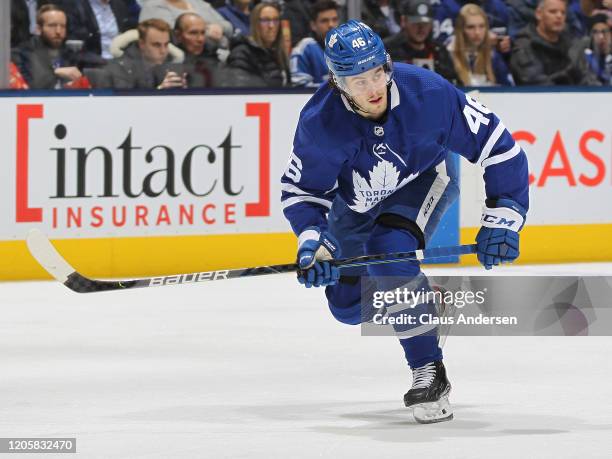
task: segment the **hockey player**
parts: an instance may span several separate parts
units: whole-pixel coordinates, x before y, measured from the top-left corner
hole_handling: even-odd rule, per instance
[[[325,286],[330,312],[338,320],[349,325],[371,320],[370,294],[374,291],[388,291],[403,285],[416,290],[430,288],[418,262],[382,264],[339,270],[328,263],[332,258],[421,249],[425,247],[444,213],[458,195],[457,171],[448,154],[455,152],[483,168],[486,194],[480,229],[476,237],[478,260],[487,268],[515,260],[519,254],[519,232],[523,225],[528,207],[528,170],[526,156],[496,115],[433,72],[406,64],[393,66],[380,37],[363,23],[352,20],[330,31],[325,38],[325,54],[330,73],[329,83],[316,92],[301,112],[288,165],[282,179],[282,204],[284,212],[298,238],[299,281],[307,287]],[[413,375],[412,387],[404,396],[405,405],[412,408],[417,421],[425,423],[449,420],[453,415],[448,399],[450,388],[443,363],[435,326],[400,327],[395,330]],[[415,305],[400,304],[388,306],[387,315],[399,314],[409,308],[412,313],[432,312],[432,304],[424,303]]]

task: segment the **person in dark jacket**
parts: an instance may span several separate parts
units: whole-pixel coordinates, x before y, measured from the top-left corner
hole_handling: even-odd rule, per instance
[[[597,80],[587,66],[584,55],[569,55],[574,42],[569,33],[565,31],[566,19],[566,4],[564,0],[540,0],[536,12],[537,25],[531,24],[517,34],[512,53],[510,64],[515,82],[519,85],[598,85]]]
[[[87,67],[100,67],[113,57],[110,52],[110,44],[113,38],[119,34],[136,27],[137,23],[133,22],[130,16],[129,2],[125,0],[56,0],[56,4],[64,9],[68,16],[68,40],[82,40],[81,59]]]
[[[80,80],[82,76],[79,66],[78,55],[65,46],[66,36],[66,15],[62,9],[52,4],[46,4],[39,9],[37,15],[37,28],[40,34],[33,37],[12,51],[12,59],[31,89],[60,89],[64,84]]]
[[[168,47],[170,40],[171,28],[165,21],[158,19],[150,19],[142,22],[138,25],[138,41],[130,44],[126,47],[122,56],[111,61],[104,67],[104,75],[99,87],[110,87],[118,89],[159,89],[182,88],[187,87],[186,76],[182,65],[171,63]]]
[[[227,61],[229,76],[226,86],[247,87],[277,87],[290,86],[291,84],[288,60],[282,44],[282,35],[280,29],[280,9],[276,4],[260,3],[251,11],[251,37],[240,37],[231,51]]]
[[[234,35],[250,35],[250,8],[251,0],[226,0],[225,6],[218,8],[218,12],[228,21],[231,23],[234,29]]]
[[[400,9],[398,0],[362,0],[361,9],[361,13],[362,21],[369,26],[379,35],[384,39],[399,32],[400,31],[399,16]]]
[[[431,38],[432,30],[433,13],[429,0],[411,0],[402,4],[401,17],[401,32],[385,39],[384,43],[387,50],[394,62],[405,62],[427,68],[439,74],[453,84],[458,84],[458,78],[454,68],[453,62],[446,48]]]
[[[222,72],[223,67],[215,52],[211,52],[206,46],[206,23],[200,16],[194,13],[185,13],[178,17],[174,29],[174,35],[176,44],[185,54],[183,66],[186,73],[188,86],[192,88],[206,88],[219,86],[223,79]]]

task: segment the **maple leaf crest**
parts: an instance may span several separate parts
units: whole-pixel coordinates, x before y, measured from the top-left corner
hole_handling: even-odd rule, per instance
[[[329,48],[333,48],[333,47],[337,41],[337,33],[334,33],[330,38],[329,42],[328,44]]]
[[[355,170],[353,170],[353,184],[355,197],[353,205],[348,206],[353,210],[360,213],[366,212],[391,194],[397,189],[403,187],[404,185],[418,176],[418,173],[412,174],[407,177],[398,183],[400,173],[392,163],[385,160],[380,160],[369,173],[369,180],[363,177]]]

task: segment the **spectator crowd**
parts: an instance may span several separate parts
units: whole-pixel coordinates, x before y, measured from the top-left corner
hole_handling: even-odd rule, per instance
[[[234,87],[316,87],[327,81],[328,74],[323,51],[324,38],[328,31],[346,19],[346,0],[287,0],[275,2],[266,0],[11,0],[11,38],[10,87],[14,89],[103,88],[128,89],[152,89]],[[428,68],[458,86],[569,85],[612,86],[612,0],[361,0],[362,20],[382,36],[393,62],[405,62]]]

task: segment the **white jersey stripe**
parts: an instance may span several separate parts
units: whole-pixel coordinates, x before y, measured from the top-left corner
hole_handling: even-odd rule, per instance
[[[329,209],[332,205],[332,201],[311,196],[295,196],[297,197],[292,197],[282,202],[282,206],[283,210],[297,203],[302,202],[310,202],[322,205]]]
[[[488,158],[482,162],[482,167],[485,168],[491,165],[497,164],[508,160],[514,157],[520,153],[521,149],[519,145],[515,144],[509,151]]]
[[[482,164],[482,161],[486,160],[490,154],[494,146],[501,136],[506,129],[503,123],[500,121],[493,132],[490,136],[482,150],[477,162]]]
[[[288,183],[283,183],[281,187],[281,190],[286,192],[295,194],[300,195],[312,195],[312,193],[307,192],[296,186]]]

